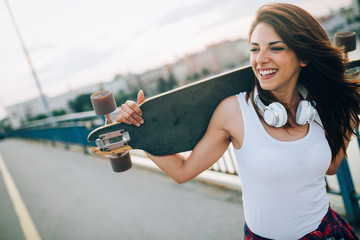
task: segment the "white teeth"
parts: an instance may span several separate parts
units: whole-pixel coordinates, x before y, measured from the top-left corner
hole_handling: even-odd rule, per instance
[[[270,70],[262,70],[264,71],[260,70],[259,71],[262,76],[267,75],[273,74],[277,72],[277,70],[274,69]]]

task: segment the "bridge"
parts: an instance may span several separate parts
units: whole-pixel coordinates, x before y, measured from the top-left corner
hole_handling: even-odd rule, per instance
[[[89,154],[89,144],[86,140],[86,135],[94,128],[102,124],[101,120],[91,112],[57,118],[57,126],[40,122],[11,133],[8,138],[0,142],[0,198],[0,239],[160,239],[241,239],[243,235],[243,227],[244,223],[240,184],[232,154],[231,149],[209,170],[187,183],[179,185],[164,174],[138,151],[132,151],[134,167],[125,173],[113,173],[108,159]],[[354,138],[349,145],[348,158],[344,160],[336,176],[327,177],[328,191],[332,207],[347,219],[360,235],[359,200],[360,178],[360,156],[358,139]]]

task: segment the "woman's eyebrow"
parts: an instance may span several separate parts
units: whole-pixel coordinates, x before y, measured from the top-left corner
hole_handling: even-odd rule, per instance
[[[270,42],[269,45],[273,45],[279,43],[284,43],[284,42],[280,40],[278,41]]]
[[[284,42],[280,40],[278,41],[271,42],[267,45],[273,45],[279,43],[284,43]],[[249,44],[259,46],[259,44],[255,42],[252,42]]]

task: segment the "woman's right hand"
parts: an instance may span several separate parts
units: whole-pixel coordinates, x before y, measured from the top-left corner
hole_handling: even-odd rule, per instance
[[[140,108],[139,109],[139,105],[145,101],[144,93],[141,89],[138,93],[137,100],[138,103],[134,103],[136,102],[129,100],[125,102],[127,103],[122,104],[120,110],[115,117],[116,121],[118,122],[122,122],[128,124],[132,124],[139,127],[140,125],[144,123],[144,121],[142,117],[142,112]]]

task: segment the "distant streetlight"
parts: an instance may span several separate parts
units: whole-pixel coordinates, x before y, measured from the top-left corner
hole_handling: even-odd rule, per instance
[[[28,52],[22,37],[19,30],[13,14],[11,10],[10,6],[7,0],[4,0],[6,5],[12,21],[17,34],[24,53],[30,68],[37,87],[39,91],[42,101],[44,107],[51,122],[55,125],[56,125],[55,121],[54,121],[52,112],[50,110],[48,102],[44,94],[43,93],[40,83]]]

